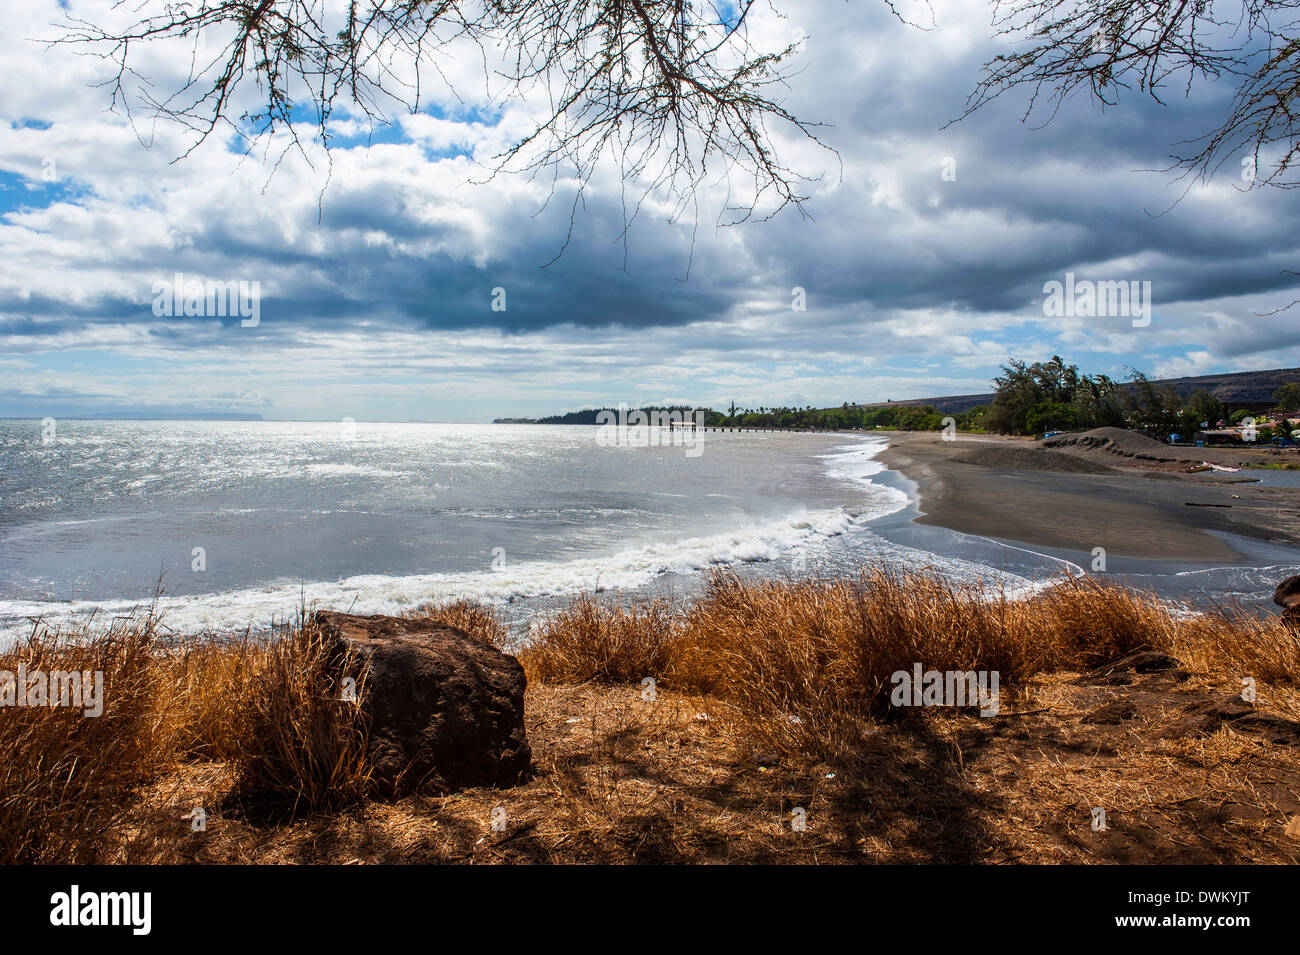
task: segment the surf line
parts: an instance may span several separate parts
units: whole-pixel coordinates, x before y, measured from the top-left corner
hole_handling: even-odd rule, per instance
[[[1087,576],[1087,571],[1079,565],[1067,559],[1036,551],[1031,549],[1010,544],[995,538],[987,538],[976,535],[967,535],[977,537],[1005,548],[1019,551],[1063,565],[1075,579]]]

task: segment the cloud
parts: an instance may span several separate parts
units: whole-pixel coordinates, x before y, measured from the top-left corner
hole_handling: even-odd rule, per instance
[[[611,162],[578,193],[575,182],[490,174],[492,157],[527,125],[529,107],[483,86],[481,61],[451,63],[461,100],[433,93],[425,112],[400,115],[377,135],[354,114],[337,117],[335,152],[241,155],[231,140],[214,139],[177,163],[191,140],[182,129],[106,111],[102,61],[30,41],[62,17],[56,3],[20,0],[1,48],[17,72],[40,81],[7,85],[0,99],[0,353],[7,361],[0,413],[39,413],[38,404],[119,410],[135,406],[246,410],[251,405],[272,417],[479,418],[625,400],[833,403],[981,390],[1001,360],[1060,355],[1114,375],[1126,366],[1212,371],[1300,364],[1300,310],[1263,317],[1296,297],[1298,196],[1246,188],[1232,172],[1207,185],[1175,181],[1166,169],[1172,144],[1213,127],[1224,91],[1205,84],[1163,106],[1136,96],[1106,112],[1072,99],[1045,129],[1022,125],[1023,100],[1007,99],[952,126],[994,45],[980,5],[939,3],[932,31],[902,25],[882,5],[802,2],[783,20],[764,10],[753,25],[759,38],[809,34],[800,71],[785,93],[794,113],[824,122],[832,154],[776,131],[788,155],[818,176],[805,218],[788,210],[771,221],[719,229],[727,201],[725,177],[711,179],[688,214],[621,182]],[[1152,281],[1156,320],[1142,331],[1120,322],[1045,317],[1042,284],[1070,271],[1082,278]],[[202,280],[258,282],[262,321],[155,318],[150,307],[152,285],[179,272]],[[148,54],[160,85],[185,74],[189,53],[177,49]],[[73,15],[104,16],[102,4],[72,2]],[[805,290],[807,311],[792,309],[794,287]]]

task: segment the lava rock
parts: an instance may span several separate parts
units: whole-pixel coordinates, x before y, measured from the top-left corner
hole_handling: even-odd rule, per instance
[[[531,757],[524,721],[525,673],[515,658],[455,628],[430,621],[321,611],[314,617],[329,645],[337,668],[351,667],[360,687],[359,702],[368,730],[368,753],[377,787],[385,795],[396,798],[412,792],[446,792],[468,787],[516,785],[528,775]]]

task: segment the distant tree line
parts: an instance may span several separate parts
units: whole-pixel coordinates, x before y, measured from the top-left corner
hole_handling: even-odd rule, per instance
[[[993,381],[995,392],[992,402],[960,413],[948,414],[931,405],[861,405],[844,402],[839,408],[781,407],[737,408],[734,403],[724,412],[679,405],[622,409],[623,416],[639,410],[651,424],[667,413],[676,413],[680,420],[694,421],[698,410],[705,426],[774,429],[938,431],[950,417],[958,431],[1038,436],[1052,431],[1079,431],[1108,426],[1139,431],[1163,440],[1175,433],[1190,439],[1197,431],[1223,424],[1238,424],[1253,412],[1228,406],[1201,387],[1184,398],[1170,385],[1158,385],[1134,368],[1123,383],[1101,374],[1088,376],[1056,355],[1048,362],[1027,363],[1012,358]],[[603,412],[621,413],[616,408],[591,408],[534,419],[497,419],[504,423],[524,422],[544,424],[595,425]],[[1300,383],[1286,383],[1272,396],[1278,412],[1300,411]],[[1269,427],[1261,425],[1257,440],[1266,444],[1275,436]]]
[[[721,426],[792,429],[871,430],[876,428],[913,431],[918,430],[940,430],[946,417],[953,417],[959,430],[982,430],[981,423],[986,407],[982,406],[963,413],[949,416],[932,405],[852,405],[846,402],[837,408],[760,407],[756,409],[731,409],[729,414],[721,415],[717,423]]]

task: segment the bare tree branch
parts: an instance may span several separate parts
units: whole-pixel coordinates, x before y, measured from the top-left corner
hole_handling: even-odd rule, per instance
[[[1184,148],[1172,157],[1174,166],[1203,181],[1213,176],[1230,159],[1241,158],[1247,184],[1292,188],[1300,184],[1293,174],[1300,142],[1297,115],[1300,73],[1300,0],[1240,0],[1236,3],[1206,0],[995,0],[995,33],[1022,46],[1020,52],[998,55],[985,64],[985,76],[969,98],[963,119],[1012,88],[1027,87],[1031,92],[1025,114],[1027,119],[1044,100],[1053,115],[1067,95],[1082,89],[1105,107],[1118,104],[1121,90],[1134,90],[1162,102],[1166,90],[1176,82],[1186,92],[1198,77],[1234,83],[1235,92],[1223,124],[1199,137],[1176,145]]]
[[[818,124],[797,118],[780,103],[798,41],[761,51],[750,40],[748,24],[756,0],[195,0],[135,0],[137,20],[124,29],[109,30],[83,20],[69,20],[58,42],[82,45],[112,63],[111,102],[130,116],[137,96],[153,116],[180,122],[196,133],[189,153],[221,127],[249,149],[274,139],[304,152],[308,140],[332,147],[331,120],[344,111],[374,124],[386,122],[390,108],[420,110],[430,71],[445,90],[459,97],[438,61],[476,47],[488,81],[494,74],[512,95],[542,91],[549,105],[532,129],[491,159],[490,176],[507,169],[576,178],[575,215],[598,163],[611,158],[640,197],[624,201],[627,226],[650,194],[666,195],[675,219],[694,207],[697,188],[714,175],[735,198],[723,212],[723,225],[772,216],[790,205],[802,211],[813,180],[785,165],[773,145],[774,128],[794,132],[828,149],[817,137]],[[178,88],[160,91],[136,71],[141,47],[182,38],[196,47],[188,77]],[[259,108],[234,115],[239,91],[250,85],[258,91]],[[199,35],[225,37],[224,47],[209,58],[200,55]],[[504,66],[493,68],[497,49],[505,50]]]

